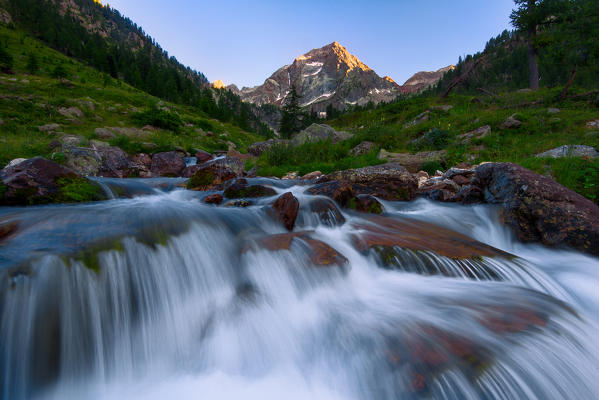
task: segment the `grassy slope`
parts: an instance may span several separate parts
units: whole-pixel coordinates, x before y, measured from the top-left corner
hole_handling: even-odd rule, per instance
[[[560,183],[592,199],[599,200],[599,162],[575,158],[553,159],[538,159],[534,155],[559,146],[567,144],[582,144],[599,148],[599,132],[586,128],[586,122],[599,119],[599,98],[559,102],[555,100],[559,89],[525,93],[517,92],[503,93],[496,97],[482,95],[478,97],[457,95],[441,101],[436,97],[415,97],[369,110],[348,114],[328,122],[339,130],[344,130],[354,134],[349,141],[334,145],[324,143],[304,146],[297,149],[279,149],[261,156],[258,163],[264,173],[278,175],[288,171],[299,171],[303,173],[318,169],[325,173],[350,166],[355,167],[376,163],[376,153],[380,148],[393,152],[411,152],[447,149],[445,168],[464,161],[475,163],[486,161],[508,161],[517,163],[543,174],[552,176]],[[439,147],[431,146],[416,146],[413,141],[435,128],[445,132],[449,142]],[[455,136],[474,130],[484,125],[490,125],[493,131],[489,136],[461,145]],[[351,157],[348,150],[365,140],[375,142],[379,148],[368,156]],[[453,109],[448,112],[431,110],[430,120],[414,126],[405,126],[421,113],[441,104],[453,105]],[[524,123],[517,129],[502,129],[501,124],[513,114]],[[543,103],[535,106],[521,107],[520,103],[536,101],[543,98]],[[557,114],[551,114],[546,110],[550,107],[558,107],[561,111]],[[432,172],[437,168],[431,165]]]
[[[79,135],[87,139],[94,139],[94,129],[100,127],[140,127],[133,116],[138,111],[152,110],[160,100],[119,81],[111,79],[105,80],[105,75],[49,48],[40,42],[17,30],[13,30],[0,26],[0,43],[14,59],[14,75],[0,74],[0,117],[5,122],[0,127],[0,166],[17,157],[25,158],[37,155],[49,156],[48,143],[57,137],[39,131],[38,126],[53,123],[61,124],[60,132]],[[159,130],[149,133],[147,137],[138,138],[117,137],[111,143],[122,146],[125,151],[134,152],[143,151],[142,142],[151,142],[159,146],[151,152],[172,150],[176,145],[191,151],[196,147],[208,151],[228,149],[227,141],[233,142],[241,151],[260,138],[243,131],[238,127],[211,119],[190,107],[164,103],[172,112],[176,112],[186,125],[177,131]],[[85,113],[85,117],[73,122],[58,113],[58,108],[75,106]],[[55,66],[62,63],[68,78],[74,85],[64,84],[51,76]],[[29,53],[34,53],[37,57],[40,68],[36,75],[27,75],[26,68]],[[198,127],[215,135],[209,136],[197,131]],[[90,101],[94,107],[87,106]]]
[[[473,101],[474,96],[453,96],[443,101],[431,97],[415,98],[384,106],[376,110],[360,112],[341,117],[331,123],[338,128],[353,131],[361,139],[373,141],[386,150],[396,152],[408,152],[417,150],[411,141],[420,137],[426,132],[435,128],[448,132],[449,143],[441,148],[448,150],[447,167],[470,159],[474,163],[486,161],[506,161],[518,163],[539,173],[553,176],[560,183],[591,198],[597,199],[599,195],[599,161],[592,161],[579,158],[551,159],[539,159],[534,155],[559,146],[569,144],[589,145],[599,149],[599,132],[586,128],[587,122],[599,119],[599,98],[580,100],[555,101],[559,89],[525,93],[516,92],[504,93],[496,97],[485,96],[475,97],[482,102]],[[464,145],[454,136],[471,131],[483,125],[491,125],[492,134]],[[432,110],[430,121],[406,128],[406,123],[412,121],[417,115],[441,103],[455,106],[448,112]],[[524,124],[518,129],[501,129],[502,122],[513,114]],[[517,105],[534,101],[543,100],[541,105],[521,107]],[[559,114],[549,114],[548,107],[560,108]]]

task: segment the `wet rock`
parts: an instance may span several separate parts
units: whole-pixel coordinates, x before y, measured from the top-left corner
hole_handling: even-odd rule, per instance
[[[17,232],[19,225],[19,221],[15,221],[1,222],[0,220],[0,244],[4,241],[9,238]]]
[[[323,175],[321,171],[313,171],[299,178],[302,180],[314,180],[318,179]]]
[[[293,230],[299,209],[299,201],[291,192],[287,192],[279,197],[271,206],[267,211],[273,218],[281,222],[289,232]]]
[[[261,185],[255,185],[249,186],[247,180],[243,178],[238,178],[233,182],[228,184],[225,189],[223,193],[225,197],[230,199],[243,198],[255,198],[273,196],[276,194],[276,191],[272,188]]]
[[[218,162],[209,162],[199,167],[190,178],[187,184],[187,189],[198,190],[208,190],[216,187],[228,181],[238,177],[237,171],[231,168],[227,163],[220,163]]]
[[[211,160],[215,157],[211,154],[202,150],[198,150],[195,154],[195,156],[197,160],[197,165],[202,164]]]
[[[217,193],[218,194],[214,194],[206,196],[203,200],[204,203],[209,204],[221,204],[223,200],[223,196],[222,195]]]
[[[418,186],[417,179],[403,167],[397,164],[390,163],[377,166],[335,172],[321,177],[318,184],[309,189],[308,193],[316,195],[323,195],[331,198],[344,207],[348,206],[350,200],[360,194],[372,195],[385,200],[408,201],[415,197]]]
[[[7,205],[26,205],[65,202],[77,202],[99,200],[107,198],[99,186],[99,185],[77,175],[74,171],[56,163],[40,157],[36,157],[22,162],[17,165],[0,170],[0,204]]]
[[[254,156],[258,157],[264,152],[269,150],[273,147],[277,145],[290,145],[290,140],[274,139],[270,139],[266,141],[257,142],[250,145],[247,149],[248,153]]]
[[[353,209],[360,212],[374,214],[383,214],[383,206],[374,196],[361,194],[357,196],[350,200],[349,204],[349,208]]]
[[[333,201],[327,198],[314,198],[310,203],[310,209],[312,212],[317,214],[321,222],[326,225],[331,226],[338,226],[343,225],[346,221],[344,217],[337,207]]]
[[[325,124],[318,124],[314,123],[307,128],[296,135],[291,142],[293,146],[297,146],[307,142],[317,142],[330,140],[333,144],[347,139],[351,137],[351,135],[345,132],[339,132],[330,126]]]
[[[353,243],[359,251],[366,252],[375,248],[385,248],[391,250],[395,247],[420,251],[428,251],[454,259],[474,259],[482,257],[494,257],[498,256],[511,258],[511,255],[470,238],[464,235],[436,225],[421,221],[404,218],[400,220],[388,217],[371,215],[367,217],[367,222],[352,223],[352,227],[361,232],[352,235]]]
[[[580,195],[562,186],[550,178],[537,174],[518,165],[510,163],[487,163],[477,167],[469,192],[468,202],[472,203],[477,201],[501,205],[501,221],[510,228],[521,242],[540,242],[548,246],[565,246],[599,256],[599,206]]]
[[[367,154],[376,149],[376,144],[372,142],[368,141],[364,141],[359,144],[350,150],[350,154],[354,156],[359,156]]]
[[[420,152],[415,154],[407,153],[390,153],[383,149],[380,150],[378,157],[381,160],[385,160],[389,162],[396,163],[404,167],[410,172],[415,173],[421,170],[426,163],[437,162],[441,164],[445,163],[446,150],[425,152]]]
[[[293,171],[287,173],[280,178],[283,180],[294,180],[298,179],[298,173],[297,171]]]
[[[599,153],[594,147],[583,145],[565,145],[544,152],[536,155],[537,158],[553,158],[576,157],[583,157],[593,159],[599,157]]]
[[[151,169],[152,175],[154,176],[177,177],[181,175],[186,166],[184,159],[184,155],[177,151],[168,151],[170,152],[165,152],[154,154],[152,158]]]
[[[252,246],[246,246],[241,252],[246,252],[255,249],[264,249],[273,252],[277,251],[290,250],[293,243],[296,242],[301,245],[306,246],[311,262],[317,266],[323,267],[328,266],[344,266],[349,261],[345,257],[336,250],[327,244],[319,240],[314,239],[310,236],[310,232],[299,232],[297,233],[287,233],[268,236],[255,240]]]
[[[191,178],[195,173],[201,169],[201,165],[197,164],[196,165],[188,166],[184,169],[181,175],[183,177],[187,178]]]
[[[513,115],[509,117],[505,120],[501,126],[502,129],[514,129],[519,128],[522,124],[523,123],[515,118],[517,114],[513,114]]]
[[[251,206],[253,204],[249,201],[245,200],[236,200],[228,202],[223,206],[228,207],[236,207],[243,208]]]

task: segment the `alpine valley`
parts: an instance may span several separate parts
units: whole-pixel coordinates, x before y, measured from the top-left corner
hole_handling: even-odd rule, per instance
[[[381,77],[337,41],[297,57],[257,87],[239,89],[182,64],[126,15],[96,0],[0,0],[0,400],[588,400],[599,398],[599,0],[514,0],[510,29],[488,39],[484,48],[436,71],[418,72],[400,86],[389,77]],[[285,2],[251,1],[251,16],[239,11],[248,2],[141,2],[144,13],[166,6],[175,15],[182,5],[181,25],[206,30],[192,40],[243,40],[243,46],[253,41],[236,30],[235,20],[268,27],[282,18],[275,6]],[[430,23],[440,10],[424,8],[423,2],[360,3],[360,14],[352,18],[327,18],[327,28],[360,26],[362,32],[376,32],[391,4],[401,3],[422,11],[411,15],[428,34],[402,37],[399,25],[384,25],[386,36],[377,35],[373,48],[384,40],[440,41],[441,28]],[[464,2],[452,2],[443,20],[456,21],[464,15]],[[469,12],[490,19],[490,3],[468,2]],[[324,5],[315,0],[292,4],[294,14],[307,3],[312,18]],[[288,29],[307,30],[304,21],[288,22]],[[205,10],[234,5],[216,17]],[[160,28],[172,28],[160,9]],[[369,23],[361,11],[380,16]]]

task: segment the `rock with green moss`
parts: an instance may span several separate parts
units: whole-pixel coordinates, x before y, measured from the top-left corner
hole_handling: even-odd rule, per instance
[[[374,196],[362,194],[357,196],[349,201],[348,208],[350,208],[360,212],[375,214],[383,214],[383,206]]]
[[[248,185],[247,179],[242,178],[237,179],[231,184],[227,186],[223,193],[225,197],[230,199],[245,198],[255,198],[273,196],[276,194],[276,191],[272,188],[261,185]]]
[[[12,167],[6,168],[0,171],[0,205],[29,205],[55,203],[86,202],[106,199],[106,195],[97,183],[80,176],[69,168],[40,157],[35,157]]]
[[[204,165],[195,172],[190,178],[187,184],[187,189],[198,190],[207,190],[212,189],[226,182],[236,178],[241,174],[241,172],[233,168],[227,163],[215,162],[211,162]]]

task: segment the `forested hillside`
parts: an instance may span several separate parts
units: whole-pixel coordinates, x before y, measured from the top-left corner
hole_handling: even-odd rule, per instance
[[[164,50],[136,24],[108,5],[104,6],[93,0],[5,0],[0,4],[4,7],[12,19],[11,27],[23,30],[64,54],[79,60],[114,78],[122,80],[134,87],[165,100],[194,107],[223,122],[231,122],[244,128],[263,134],[269,134],[269,128],[256,115],[255,106],[242,103],[238,96],[217,96],[226,100],[217,102],[205,76],[201,73],[184,66]]]

